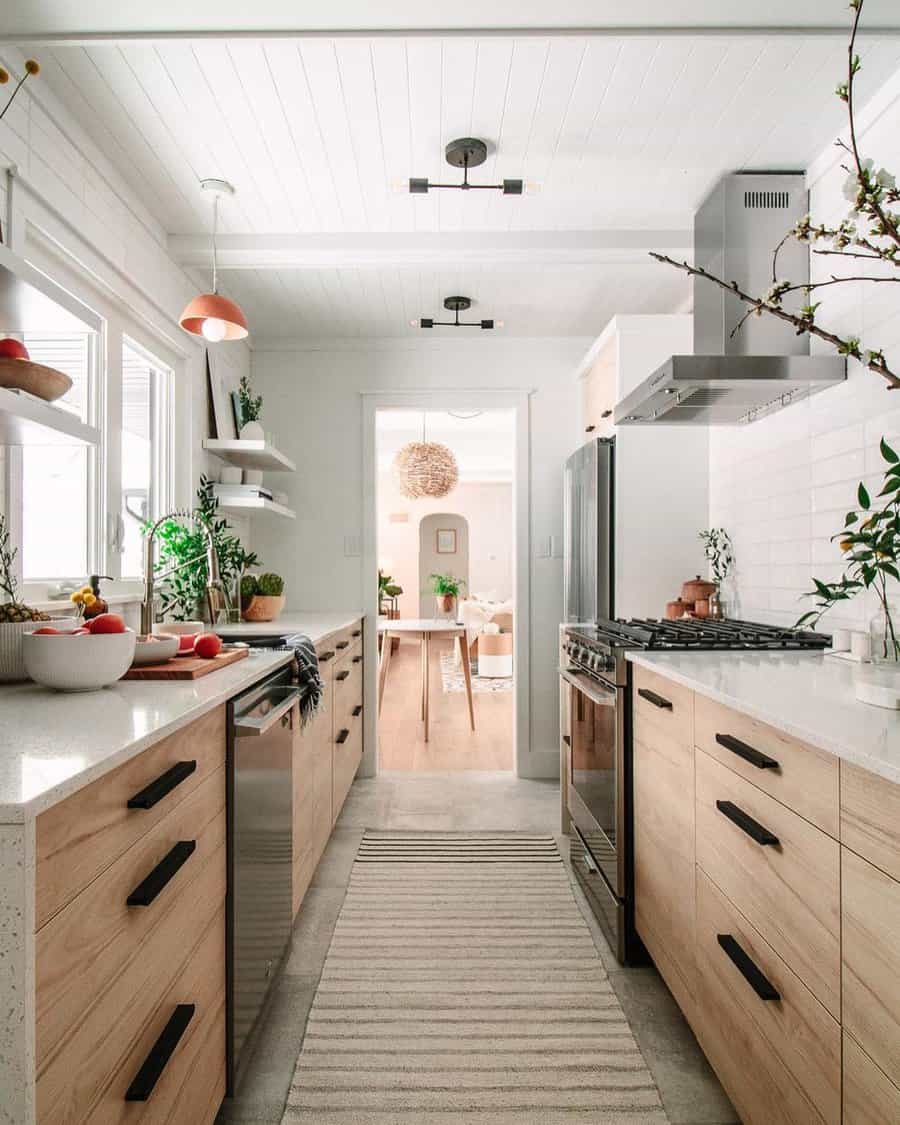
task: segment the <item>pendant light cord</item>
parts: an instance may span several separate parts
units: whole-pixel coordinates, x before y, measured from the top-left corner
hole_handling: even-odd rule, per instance
[[[212,246],[212,258],[213,270],[212,279],[213,283],[212,288],[212,293],[217,294],[217,246],[216,244],[217,236],[218,206],[219,196],[217,191],[213,199],[213,223]]]

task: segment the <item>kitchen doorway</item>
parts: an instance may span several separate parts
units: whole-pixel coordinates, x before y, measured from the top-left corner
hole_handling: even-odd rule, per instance
[[[365,396],[365,433],[368,439],[364,563],[372,562],[374,603],[367,615],[370,681],[367,685],[367,756],[362,775],[383,771],[524,771],[520,760],[529,747],[527,485],[527,463],[528,395],[453,396],[447,395]],[[418,488],[414,456],[426,453],[425,482]],[[448,475],[435,485],[428,473]]]

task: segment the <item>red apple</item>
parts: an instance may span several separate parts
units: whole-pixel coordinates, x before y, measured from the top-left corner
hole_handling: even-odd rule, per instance
[[[209,633],[198,636],[195,643],[194,648],[196,655],[205,659],[211,659],[217,656],[223,646],[221,640],[215,633]]]
[[[35,635],[60,635],[60,630],[50,626],[46,626],[33,631]]]
[[[120,615],[112,613],[104,613],[86,622],[86,627],[90,633],[94,635],[101,634],[119,634],[125,632],[126,628],[124,620]]]
[[[25,345],[19,340],[12,338],[4,338],[0,340],[0,358],[28,360],[30,357]]]

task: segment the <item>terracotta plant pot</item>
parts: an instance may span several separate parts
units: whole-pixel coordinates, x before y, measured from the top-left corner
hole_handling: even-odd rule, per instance
[[[275,621],[285,607],[285,595],[275,596],[253,595],[248,602],[242,606],[242,617],[244,621],[253,623]]]
[[[440,612],[450,612],[453,607],[454,599],[453,595],[445,594],[437,594],[436,599],[437,607]]]
[[[682,600],[695,603],[699,600],[707,599],[716,591],[716,587],[715,583],[702,579],[698,574],[694,579],[686,581],[682,586],[681,597]]]

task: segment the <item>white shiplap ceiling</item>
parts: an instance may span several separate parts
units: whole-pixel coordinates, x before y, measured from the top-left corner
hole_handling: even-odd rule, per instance
[[[648,247],[687,247],[692,214],[713,183],[727,170],[804,168],[841,128],[845,115],[832,90],[846,63],[846,43],[839,37],[729,35],[653,36],[523,36],[216,38],[41,45],[40,55],[48,81],[131,180],[134,188],[172,237],[173,252],[194,267],[207,256],[195,237],[209,229],[210,208],[197,186],[201,177],[225,177],[238,191],[221,209],[223,289],[246,307],[255,336],[406,335],[412,318],[439,313],[442,296],[458,291],[477,299],[479,315],[504,319],[508,335],[593,334],[616,312],[672,311],[689,297],[686,282],[645,258]],[[540,185],[539,193],[513,199],[496,193],[436,192],[413,198],[402,189],[409,175],[457,178],[443,162],[443,145],[460,134],[484,137],[492,147],[488,161],[472,178],[523,177]],[[864,40],[861,103],[900,66],[900,39]],[[600,239],[589,261],[531,253],[550,232]],[[438,234],[446,240],[419,260],[397,260],[387,235],[404,244]],[[334,263],[307,255],[304,241],[331,234],[337,239]],[[384,249],[355,261],[357,236],[386,235]],[[632,232],[630,249],[604,249],[598,232]],[[516,263],[496,252],[497,232],[522,250]],[[280,261],[270,251],[280,243],[292,250]]]

